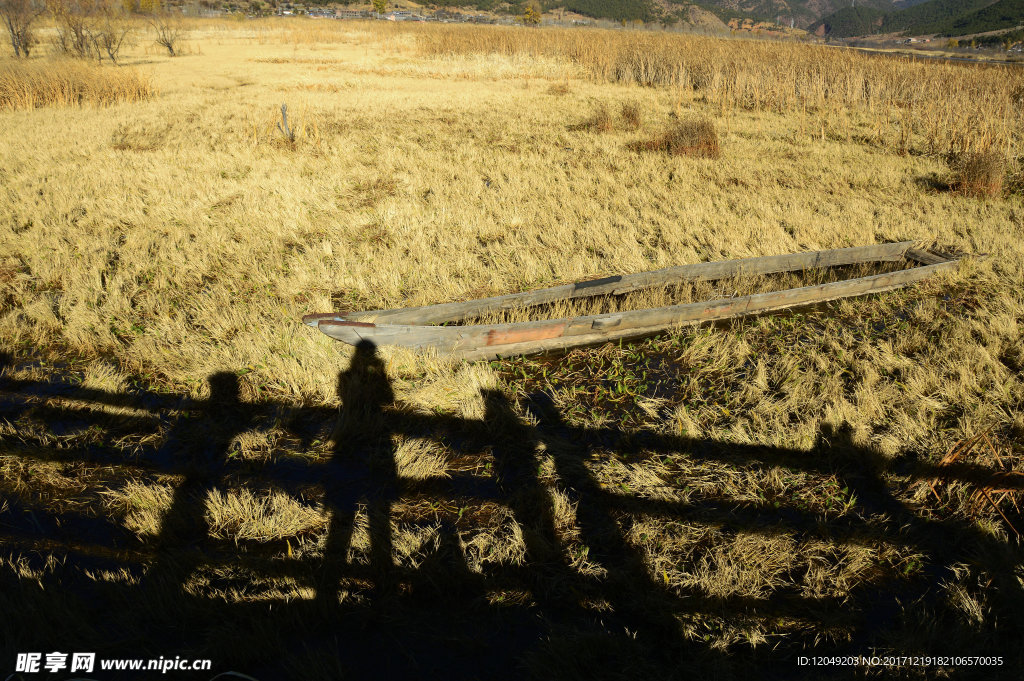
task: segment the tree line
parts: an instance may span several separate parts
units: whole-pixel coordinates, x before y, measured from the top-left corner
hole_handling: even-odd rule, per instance
[[[155,42],[166,49],[171,56],[176,56],[184,31],[179,15],[172,12],[158,0],[0,0],[0,19],[7,30],[15,57],[27,58],[39,42],[36,28],[41,17],[48,15],[53,19],[55,30],[53,45],[60,52],[69,56],[100,61],[106,58],[117,64],[123,46],[133,43],[138,24],[132,16],[143,16],[155,33]]]

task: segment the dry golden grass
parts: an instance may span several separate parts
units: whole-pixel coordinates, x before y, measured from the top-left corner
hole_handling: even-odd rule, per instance
[[[91,63],[66,59],[54,59],[28,62],[12,61],[0,63],[0,109],[29,109],[46,106],[65,106],[86,104],[105,105],[146,100],[155,95],[154,87],[147,77],[134,69],[102,66]]]
[[[1018,116],[1013,97],[1024,80],[1018,68],[971,66],[969,78],[961,64],[924,63],[906,59],[870,56],[858,51],[791,43],[721,39],[669,34],[640,34],[612,31],[547,30],[437,27],[409,28],[423,54],[446,58],[468,55],[527,56],[560,60],[595,81],[675,88],[680,100],[705,101],[720,113],[739,110],[796,113],[810,117],[823,135],[860,136],[866,128],[872,137],[885,143],[920,144],[930,150],[962,151],[993,146],[1020,152],[1021,132],[1013,123]],[[862,116],[849,116],[849,109],[859,110]]]
[[[954,161],[954,179],[953,184],[956,189],[967,195],[977,197],[995,197],[1002,193],[1006,170],[1006,162],[1002,155],[996,151],[990,150],[962,155]]]
[[[983,329],[996,359],[1015,344],[1020,298],[1007,285],[1019,268],[1013,197],[988,201],[917,190],[917,179],[946,171],[940,156],[890,154],[898,140],[872,134],[871,117],[857,107],[841,110],[823,139],[811,116],[779,99],[779,112],[728,108],[668,89],[599,83],[571,76],[571,91],[554,99],[541,88],[520,89],[533,78],[563,84],[580,60],[555,68],[545,57],[517,56],[548,33],[441,27],[408,29],[338,22],[330,40],[294,43],[290,34],[257,23],[196,25],[204,55],[173,60],[157,57],[147,69],[163,93],[151,101],[61,113],[61,123],[77,141],[74,149],[55,143],[53,113],[6,113],[6,157],[26,159],[3,175],[12,230],[5,233],[2,330],[12,347],[73,348],[87,356],[112,358],[127,372],[161,377],[175,387],[197,389],[205,376],[222,367],[253,367],[245,383],[277,394],[331,400],[338,347],[294,323],[305,311],[389,307],[460,299],[672,264],[913,238],[996,255],[997,260],[969,265],[964,276],[999,295],[983,297],[984,318],[1008,320]],[[830,85],[838,94],[876,92],[863,107],[899,98],[899,88],[935,80],[966,94],[984,80],[992,90],[977,98],[980,126],[1018,122],[1015,109],[985,110],[1015,79],[989,83],[990,68],[942,64],[910,64],[800,46],[622,34],[707,51],[707,62],[755,78],[764,64],[783,70],[791,55],[836,55],[836,73],[889,74],[859,88]],[[711,117],[730,153],[714,164],[648,155],[638,159],[625,149],[637,134],[655,135],[677,114]],[[614,109],[631,102],[649,112],[639,134],[571,132],[573,106],[595,101]],[[465,41],[480,35],[523,42],[503,50],[522,60],[512,72],[504,55],[419,57],[437,39]],[[389,352],[389,368],[418,375],[434,362]],[[286,98],[297,142],[286,146],[275,126]],[[957,381],[940,386],[941,402],[954,405],[967,397]],[[321,99],[295,86],[337,86],[339,95]],[[940,324],[929,298],[923,297],[921,323]],[[835,132],[845,127],[863,132],[868,144]],[[971,345],[971,331],[943,325]],[[85,165],[70,163],[79,148],[90,156]],[[619,34],[592,33],[599,45]],[[408,384],[412,402],[423,383]],[[450,374],[441,362],[437,381]]]
[[[631,130],[636,130],[641,126],[643,119],[642,109],[639,103],[635,102],[623,102],[620,108],[620,117],[626,129]]]
[[[255,495],[250,490],[243,488],[226,493],[215,489],[206,501],[208,526],[212,535],[237,541],[249,539],[265,541],[306,534],[324,527],[327,521],[321,510],[303,505],[289,495],[278,492]]]
[[[626,612],[670,606],[680,639],[720,677],[747,676],[768,649],[779,656],[831,645],[932,652],[938,641],[965,654],[1000,648],[1021,612],[1007,527],[996,511],[950,492],[938,500],[918,483],[955,443],[989,428],[1007,469],[1020,469],[1024,394],[1024,247],[1020,194],[978,197],[941,189],[947,151],[1020,154],[1021,113],[1010,101],[1023,76],[1002,68],[900,61],[808,46],[633,33],[287,21],[193,22],[194,54],[170,59],[144,46],[127,55],[155,87],[149,99],[92,107],[0,110],[0,213],[10,228],[0,232],[0,349],[15,357],[0,379],[0,522],[12,554],[0,569],[0,610],[62,613],[85,632],[96,601],[120,607],[104,639],[142,644],[155,627],[202,623],[181,634],[180,650],[221,649],[226,663],[328,679],[338,644],[321,641],[321,626],[357,648],[379,631],[362,615],[382,581],[382,550],[393,560],[402,597],[457,604],[464,589],[480,588],[470,607],[424,625],[413,608],[396,616],[446,654],[466,633],[445,628],[489,613],[522,613],[526,623],[570,600],[586,626],[551,625],[539,652],[495,660],[496,678],[522,666],[579,679],[578,659],[651,665],[650,678],[667,676]],[[671,333],[644,342],[580,350],[561,357],[470,364],[383,348],[379,370],[391,381],[379,414],[338,388],[352,352],[298,323],[306,312],[394,307],[458,300],[685,263],[908,239],[988,256],[908,291],[833,304],[815,311]],[[201,488],[177,509],[207,529],[192,545],[161,547],[176,488],[189,473],[164,463],[203,443],[202,419],[238,428],[218,445],[228,479]],[[633,152],[629,146],[694,118],[709,121],[727,152],[717,159]],[[639,307],[818,281],[810,271],[770,280],[742,279],[589,304]],[[225,370],[239,376],[239,422],[205,413],[209,376]],[[47,640],[51,620],[0,624],[0,640],[24,643]],[[611,130],[571,129],[597,106],[610,113]],[[508,315],[515,319],[595,309],[576,304]],[[351,534],[343,557],[330,550],[340,522]],[[335,593],[323,585],[334,565],[349,569]],[[276,129],[285,102],[295,143]],[[67,562],[18,559],[60,551]],[[608,637],[597,620],[633,633]]]
[[[675,123],[666,130],[650,140],[639,141],[632,144],[632,148],[638,151],[650,151],[659,152],[671,155],[701,158],[717,159],[721,154],[718,135],[712,122],[706,119],[695,119]]]

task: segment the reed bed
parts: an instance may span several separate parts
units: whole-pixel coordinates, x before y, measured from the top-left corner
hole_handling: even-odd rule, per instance
[[[592,30],[536,30],[507,27],[416,26],[417,46],[423,55],[442,58],[474,54],[525,55],[562,60],[577,67],[594,81],[679,89],[679,96],[705,102],[722,114],[736,110],[755,110],[812,115],[820,126],[821,136],[861,136],[895,145],[902,152],[915,147],[927,153],[954,153],[998,147],[1011,156],[1020,152],[1022,116],[1013,96],[1024,89],[1024,72],[1017,68],[993,65],[927,62],[906,58],[871,55],[856,51],[796,43],[735,40],[688,35]],[[850,117],[851,110],[863,115]]]
[[[50,60],[24,63],[14,62],[0,65],[0,109],[30,109],[46,106],[66,106],[86,104],[108,105],[120,102],[133,102],[145,100],[153,96],[155,89],[148,77],[133,69],[103,66],[74,60]]]

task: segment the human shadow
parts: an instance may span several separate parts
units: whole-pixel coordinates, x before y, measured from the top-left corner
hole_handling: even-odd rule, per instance
[[[483,390],[483,419],[416,411],[400,405],[375,347],[363,343],[338,377],[339,409],[243,400],[235,374],[213,374],[206,400],[139,390],[115,393],[60,380],[18,379],[0,366],[0,455],[8,460],[101,468],[119,485],[125,478],[175,476],[176,484],[156,538],[134,538],[115,517],[45,504],[13,482],[1,480],[0,539],[11,561],[24,560],[41,575],[39,589],[24,581],[14,561],[0,565],[0,606],[7,611],[50,613],[19,629],[4,630],[3,652],[51,649],[59,634],[109,655],[203,653],[258,678],[336,678],[340,676],[484,678],[656,678],[819,677],[794,665],[798,654],[858,654],[878,648],[913,654],[936,653],[954,638],[1023,662],[1020,569],[1022,550],[965,518],[938,515],[907,503],[898,486],[943,478],[1021,490],[1020,478],[973,462],[943,467],[911,453],[892,460],[856,443],[848,430],[823,428],[813,448],[804,450],[668,435],[653,428],[573,427],[543,392],[515,401],[498,391]],[[751,595],[661,580],[626,528],[634,517],[737,536],[745,533],[837,548],[893,546],[922,557],[922,568],[906,576],[865,578],[840,594],[809,594],[794,586]],[[719,491],[660,499],[602,485],[593,467],[616,458],[626,467],[671,456],[741,472],[776,469],[833,480],[848,491],[846,513],[829,513],[785,499],[752,500]],[[293,499],[320,499],[329,520],[320,548],[291,556],[292,546],[212,537],[204,508],[210,494],[223,486],[284,494]],[[483,522],[494,507],[507,510],[524,549],[518,557],[469,561],[477,512]],[[945,594],[966,566],[990,579],[992,623],[983,626],[960,619]],[[772,626],[799,621],[771,646],[713,647],[692,632],[705,621]],[[403,473],[397,445],[404,437],[428,440],[450,459],[448,473],[412,476]],[[243,432],[279,429],[274,454],[256,463],[233,457],[232,445]],[[414,562],[395,543],[396,527],[431,537]],[[324,434],[332,444],[327,460],[305,455],[307,447]],[[671,486],[686,487],[690,472],[665,466]],[[101,569],[128,573],[121,582],[88,577]],[[306,595],[281,595],[281,583],[311,586]],[[65,568],[48,567],[46,556],[57,556]],[[925,615],[942,624],[920,630]],[[698,567],[679,557],[682,572]]]
[[[185,478],[175,487],[169,508],[162,517],[156,542],[157,552],[155,561],[146,574],[144,585],[148,588],[164,589],[168,588],[183,589],[197,566],[203,562],[203,546],[210,534],[205,505],[209,495],[215,491],[222,480],[232,440],[247,429],[250,418],[245,405],[241,402],[238,376],[228,372],[218,372],[209,377],[209,398],[202,408],[179,420],[156,453],[157,460],[168,470],[179,471]]]
[[[580,601],[602,595],[610,598],[614,617],[605,616],[606,624],[615,620],[622,631],[642,635],[652,650],[664,653],[676,652],[678,626],[665,606],[674,599],[652,582],[640,556],[625,540],[620,529],[601,502],[600,486],[586,466],[588,442],[567,437],[567,427],[548,396],[541,394],[530,395],[525,406],[537,421],[536,427],[527,426],[515,412],[505,396],[497,391],[485,391],[486,421],[494,430],[494,474],[500,499],[511,511],[522,528],[531,589],[543,604],[562,616],[585,617],[586,613],[580,610]],[[538,450],[552,456],[558,491],[575,510],[574,515],[588,559],[607,575],[601,581],[583,578],[570,567],[562,548],[564,544],[555,527],[555,513],[550,495],[538,475]]]
[[[365,502],[368,523],[370,568],[375,578],[374,586],[386,594],[394,589],[394,565],[392,559],[391,508],[401,491],[395,462],[393,436],[383,410],[394,402],[394,394],[382,363],[372,342],[364,341],[357,346],[349,368],[338,376],[338,396],[342,402],[334,435],[334,453],[324,470],[325,503],[331,515],[328,534],[323,554],[324,578],[317,591],[318,599],[325,603],[335,602],[340,582],[348,565],[354,527],[360,502]]]

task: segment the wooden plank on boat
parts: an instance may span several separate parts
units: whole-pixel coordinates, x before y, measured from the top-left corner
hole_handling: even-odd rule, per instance
[[[869,290],[858,292],[862,287],[835,288],[821,293],[817,298],[794,304],[786,296],[778,295],[789,291],[757,295],[764,297],[759,301],[754,301],[742,311],[720,309],[718,313],[710,312],[695,318],[681,319],[672,324],[662,324],[556,338],[529,343],[519,343],[496,347],[484,347],[457,352],[457,357],[468,361],[497,359],[505,357],[560,351],[616,340],[640,338],[657,334],[673,328],[723,320],[761,313],[798,308],[853,296],[880,293],[901,288],[956,265],[956,261],[946,261],[927,268],[917,268],[914,276],[895,278],[887,282],[877,281]]]
[[[936,253],[914,248],[909,248],[906,253],[906,257],[911,260],[926,265],[933,265],[948,261],[951,259]]]
[[[513,323],[458,326],[398,325],[323,319],[316,320],[319,329],[332,338],[353,344],[366,340],[379,344],[389,344],[415,348],[432,348],[470,359],[515,355],[586,345],[599,341],[647,335],[675,326],[722,320],[900,288],[957,265],[956,260],[944,260],[935,264],[853,279],[773,292],[651,309],[582,316],[574,318]]]
[[[393,324],[434,324],[460,321],[483,314],[565,300],[611,294],[619,294],[671,284],[704,280],[717,280],[742,275],[761,275],[872,262],[899,261],[915,242],[902,242],[723,261],[677,266],[650,272],[615,276],[522,293],[512,294],[476,300],[390,310],[376,310],[347,314],[346,319]]]

